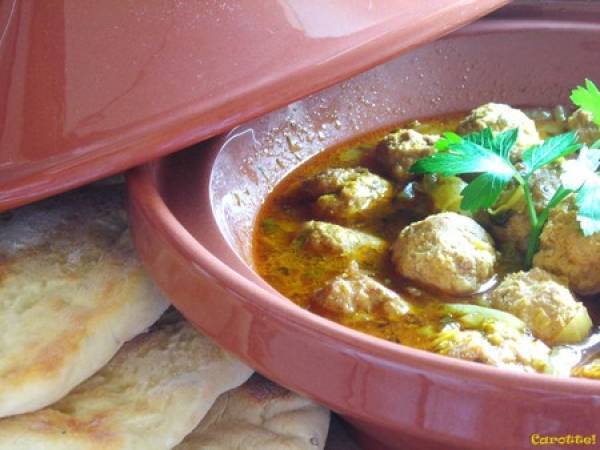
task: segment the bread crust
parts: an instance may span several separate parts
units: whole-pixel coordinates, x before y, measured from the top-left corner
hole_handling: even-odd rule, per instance
[[[258,375],[254,375],[248,382],[238,388],[222,394],[196,429],[179,445],[173,450],[323,450],[327,435],[330,417],[329,411],[311,400],[289,391]]]
[[[127,343],[107,365],[60,401],[40,411],[0,420],[0,450],[170,450],[196,427],[220,394],[238,386],[248,379],[252,370],[198,333],[186,322],[169,320],[154,326],[151,330]]]
[[[0,346],[0,417],[30,412],[55,402],[107,363],[125,342],[147,329],[167,308],[168,302],[145,274],[133,248],[129,233],[121,185],[82,189],[12,211],[0,215],[0,326],[2,330],[2,342]]]

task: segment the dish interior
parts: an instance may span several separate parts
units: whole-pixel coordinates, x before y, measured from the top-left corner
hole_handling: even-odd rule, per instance
[[[521,141],[528,142],[525,127],[541,140],[565,133],[577,121],[567,119],[568,111],[561,106],[552,109],[530,108],[524,112],[504,105],[482,105],[471,114],[467,113],[401,124],[393,129],[374,132],[320,153],[291,173],[272,192],[258,215],[254,238],[254,264],[259,274],[280,292],[300,306],[344,325],[393,342],[460,358],[523,371],[552,372],[558,354],[561,375],[565,373],[565,354],[569,353],[575,365],[594,359],[594,344],[600,336],[590,335],[590,314],[597,319],[598,295],[582,296],[585,307],[568,289],[568,280],[555,278],[541,268],[527,273],[525,257],[529,224],[521,191],[515,186],[508,187],[494,207],[474,213],[461,209],[462,191],[473,176],[410,175],[407,166],[435,151],[434,143],[444,132],[461,130],[478,123],[480,114],[485,111],[487,120],[499,117],[521,123]],[[562,160],[553,163],[530,180],[530,185],[539,207],[549,199],[557,188],[564,165]],[[458,284],[470,270],[460,266],[473,262],[485,266],[487,255],[496,259],[488,274],[466,292]],[[491,242],[489,255],[480,250],[479,240],[473,248],[465,240],[456,260],[452,256],[455,238],[472,226]],[[595,364],[590,363],[572,373],[593,376]],[[516,317],[528,322],[509,329],[504,327]],[[577,353],[561,344],[576,344],[582,347]],[[442,220],[446,217],[464,222],[457,225]],[[513,149],[514,157],[521,152],[517,144]],[[551,297],[559,300],[559,304],[549,304]],[[567,308],[575,308],[578,312],[566,313]],[[499,310],[511,314],[495,316]],[[415,253],[408,256],[400,255],[408,251]]]
[[[237,128],[219,143],[220,151],[216,154],[212,172],[208,173],[212,207],[217,224],[230,248],[226,256],[231,261],[241,257],[247,268],[253,267],[252,239],[257,216],[268,195],[282,179],[308,159],[324,149],[344,145],[362,135],[388,130],[407,120],[445,116],[468,110],[484,102],[495,101],[525,107],[533,105],[550,108],[558,104],[569,104],[570,89],[591,73],[589,63],[579,52],[563,52],[559,64],[567,63],[572,71],[548,71],[559,59],[556,53],[538,51],[528,56],[533,72],[520,66],[500,67],[494,71],[489,65],[477,66],[478,59],[501,60],[517,45],[517,39],[527,39],[535,47],[546,48],[544,32],[524,31],[504,37],[500,44],[493,32],[469,40],[468,33],[455,35],[425,47],[332,88],[282,109],[249,124]],[[267,287],[249,268],[244,275]],[[200,226],[190,221],[184,225],[193,230]],[[544,82],[553,89],[541,89]]]

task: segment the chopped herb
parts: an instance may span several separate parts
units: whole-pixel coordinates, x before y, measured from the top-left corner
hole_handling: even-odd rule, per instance
[[[264,233],[268,235],[273,234],[279,231],[279,226],[277,222],[274,218],[267,218],[262,221],[261,225]]]

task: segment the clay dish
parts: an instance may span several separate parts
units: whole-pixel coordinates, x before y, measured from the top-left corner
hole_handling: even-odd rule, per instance
[[[366,448],[382,448],[377,441],[391,448],[530,449],[530,435],[595,434],[600,416],[600,381],[517,374],[474,363],[447,358],[383,341],[341,326],[303,310],[271,289],[252,271],[251,242],[254,219],[269,190],[290,171],[315,153],[362,133],[406,120],[466,110],[491,100],[519,106],[567,104],[570,89],[587,77],[600,81],[600,24],[589,21],[600,9],[586,6],[585,14],[568,14],[554,8],[549,16],[534,8],[532,16],[495,17],[478,23],[335,86],[238,127],[223,136],[167,158],[134,170],[129,177],[131,219],[137,247],[150,273],[175,304],[197,327],[271,379],[312,397],[344,416],[356,429]]]

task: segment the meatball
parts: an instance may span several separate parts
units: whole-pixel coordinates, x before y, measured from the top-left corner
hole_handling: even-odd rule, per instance
[[[600,139],[600,130],[593,120],[593,115],[589,112],[578,108],[568,119],[568,126],[570,130],[576,131],[580,141],[588,145],[591,145]]]
[[[547,368],[550,349],[542,342],[535,339],[530,335],[500,322],[488,322],[482,330],[464,330],[453,328],[442,331],[434,342],[433,349],[436,353],[460,359],[526,372],[542,372]]]
[[[569,198],[551,211],[550,216],[540,237],[540,245],[538,253],[534,257],[533,265],[544,269],[556,275],[566,277],[570,288],[579,293],[584,294],[600,292],[600,244],[600,233],[585,237],[576,218],[576,207],[573,197]]]
[[[425,135],[411,129],[400,129],[385,136],[378,144],[376,148],[376,157],[379,162],[394,178],[400,182],[405,182],[413,178],[408,169],[418,160],[431,155],[436,151],[434,145],[439,138],[437,135]]]
[[[334,168],[329,169],[306,180],[302,187],[304,192],[310,196],[316,198],[315,206],[315,213],[320,217],[342,223],[352,223],[370,219],[388,211],[393,197],[393,187],[390,182],[364,168]]]
[[[452,212],[432,215],[421,221],[413,223],[402,230],[392,247],[392,257],[397,273],[416,282],[453,295],[462,295],[471,294],[479,290],[483,284],[493,276],[496,257],[493,240],[483,228],[472,219]]]
[[[354,262],[347,272],[336,277],[325,287],[317,292],[313,298],[313,303],[336,314],[349,315],[360,313],[379,316],[389,319],[402,316],[410,311],[410,304],[401,298],[398,294],[359,270],[358,265]]]
[[[532,120],[520,110],[511,107],[505,104],[489,103],[473,109],[466,118],[462,120],[457,129],[458,134],[468,134],[482,130],[488,127],[494,132],[501,132],[516,128],[519,130],[516,144],[511,154],[515,160],[520,160],[523,150],[528,147],[540,143],[541,140],[534,121]]]
[[[559,278],[539,268],[535,268],[527,272],[519,272],[508,275],[490,295],[490,307],[509,312],[523,320],[532,331],[535,336],[550,345],[577,343],[587,336],[592,326],[591,320],[586,307],[575,299],[567,287],[563,284]]]
[[[303,248],[318,255],[343,257],[360,262],[365,262],[372,261],[380,257],[386,252],[388,245],[386,241],[370,234],[355,230],[350,229],[342,226],[320,221],[310,221],[305,223],[298,238],[302,244]]]
[[[524,203],[520,209],[510,211],[508,219],[504,225],[495,225],[491,227],[491,231],[494,237],[499,241],[505,243],[514,243],[516,248],[524,252],[527,250],[527,242],[531,228],[529,216]],[[553,164],[537,170],[529,177],[530,188],[535,207],[538,213],[546,206],[560,185],[560,176],[562,172],[562,168],[560,164]]]

